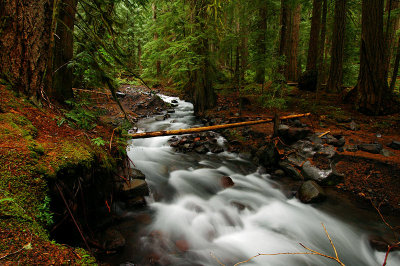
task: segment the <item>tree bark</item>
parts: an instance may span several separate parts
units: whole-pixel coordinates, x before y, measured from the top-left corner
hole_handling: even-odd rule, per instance
[[[322,0],[313,0],[313,7],[311,25],[309,44],[307,63],[306,71],[317,71],[317,63],[319,52],[319,46],[321,19],[322,4]]]
[[[37,99],[39,99],[47,84],[45,79],[46,71],[51,71],[51,66],[47,65],[51,50],[49,48],[53,5],[53,1],[24,0],[25,1],[9,0],[4,0],[1,2],[0,15],[1,26],[0,31],[1,36],[0,41],[0,72],[4,79],[8,80],[12,84],[14,89]]]
[[[299,34],[300,23],[301,5],[296,5],[298,6],[288,8],[287,15],[287,32],[286,30],[287,35],[284,40],[286,43],[284,51],[285,58],[287,63],[285,67],[285,79],[289,81],[298,81],[298,71],[297,69],[298,65],[297,58],[298,54]]]
[[[373,1],[367,0],[362,0],[362,38],[360,62],[360,68],[357,86],[356,85],[357,97],[357,106],[360,112],[371,115],[375,115],[387,113],[389,111],[391,104],[391,96],[385,75],[385,66],[384,61],[385,49],[383,29],[383,14],[384,0],[377,0]]]
[[[263,5],[259,8],[258,17],[258,28],[256,33],[257,35],[256,40],[256,44],[257,62],[255,63],[256,67],[256,71],[255,80],[256,83],[263,84],[265,81],[265,75],[266,53],[266,39],[267,17],[267,5],[265,4],[261,4]]]
[[[331,60],[327,87],[329,91],[335,91],[340,92],[342,91],[343,71],[343,64],[345,41],[346,13],[346,4],[347,0],[336,0],[335,7],[335,14],[333,30],[333,35],[331,53]]]
[[[58,20],[56,31],[56,35],[54,47],[53,69],[54,71],[52,88],[49,89],[49,96],[60,102],[63,102],[68,99],[73,97],[72,85],[73,81],[73,69],[67,66],[73,57],[73,32],[75,20],[76,9],[78,1],[76,0],[65,0],[60,2]]]
[[[386,3],[386,11],[388,15],[388,17],[386,27],[385,38],[386,42],[385,57],[386,58],[385,63],[385,69],[386,77],[388,77],[393,50],[396,40],[396,30],[398,29],[400,16],[397,13],[393,12],[395,10],[399,8],[400,4],[400,0],[387,0]]]
[[[394,91],[397,78],[399,66],[400,60],[400,37],[397,43],[397,50],[394,64],[392,76],[390,86],[390,92],[393,93]]]
[[[316,97],[318,97],[319,89],[320,91],[321,87],[323,80],[325,68],[324,67],[325,62],[324,61],[325,42],[326,32],[326,27],[327,7],[327,0],[323,0],[323,7],[321,23],[321,28],[320,41],[318,59],[317,61],[318,69],[317,83],[316,90],[317,90]]]

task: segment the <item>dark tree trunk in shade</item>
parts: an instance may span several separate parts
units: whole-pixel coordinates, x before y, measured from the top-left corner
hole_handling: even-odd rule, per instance
[[[262,84],[265,82],[265,75],[266,53],[266,39],[267,17],[267,8],[266,4],[264,4],[259,8],[258,13],[258,26],[256,34],[257,34],[256,41],[256,50],[257,56],[256,69],[255,82]]]
[[[362,37],[360,63],[360,68],[358,80],[356,87],[357,97],[356,102],[358,110],[365,114],[376,115],[386,113],[389,111],[392,102],[391,95],[385,76],[384,52],[385,48],[383,29],[383,16],[384,0],[376,0],[372,1],[368,0],[362,0]]]
[[[317,71],[317,63],[319,52],[319,46],[321,19],[322,4],[322,0],[313,0],[313,6],[311,24],[310,37],[309,42],[309,46],[307,60],[307,65],[306,70],[309,71]]]
[[[387,0],[386,3],[386,8],[387,18],[385,28],[386,29],[385,36],[385,40],[386,45],[385,52],[385,59],[386,57],[385,64],[385,69],[386,77],[388,77],[392,56],[394,53],[394,48],[396,41],[397,36],[396,35],[396,31],[398,30],[399,24],[399,18],[400,18],[399,14],[395,11],[399,8],[400,4],[400,0]]]
[[[199,21],[199,17],[206,19],[207,15],[205,8],[208,0],[191,0],[190,3],[194,14],[192,18],[193,22],[198,26],[194,30],[194,35],[199,35],[198,42],[193,49],[202,58],[198,69],[190,71],[188,84],[185,86],[185,90],[194,106],[194,112],[197,114],[201,114],[206,110],[215,106],[216,101],[216,97],[212,83],[212,67],[210,62],[209,41],[204,33],[207,26],[203,20]]]
[[[317,98],[318,96],[318,91],[320,90],[321,86],[324,81],[323,79],[325,70],[324,65],[325,67],[324,56],[325,47],[326,27],[327,7],[327,0],[323,0],[323,7],[321,23],[321,32],[320,37],[319,52],[317,64],[318,68],[317,85]]]
[[[51,22],[53,6],[53,1],[48,1],[26,0],[22,1],[12,0],[3,0],[0,4],[0,20],[2,23],[0,26],[1,39],[0,37],[0,74],[6,79],[13,84],[13,88],[37,99],[39,98],[42,90],[46,89],[47,84],[45,77],[46,71],[51,71],[51,66],[47,65],[50,54],[49,46],[50,42]]]
[[[399,66],[400,60],[400,39],[399,37],[397,44],[397,50],[394,64],[392,76],[390,86],[390,92],[393,93],[395,88],[396,81],[397,79]]]
[[[342,83],[343,79],[343,62],[345,42],[346,13],[346,4],[347,0],[336,0],[335,7],[335,12],[332,41],[331,59],[328,82],[327,85],[328,91],[334,91],[341,92]]]
[[[298,63],[297,64],[299,38],[300,20],[301,6],[297,4],[297,6],[289,8],[287,14],[287,24],[286,37],[284,41],[286,42],[284,53],[287,63],[285,67],[284,75],[286,80],[297,81],[298,77],[298,69],[297,71]]]
[[[74,28],[77,0],[65,0],[60,2],[58,20],[56,31],[56,36],[54,46],[53,70],[54,70],[52,87],[49,91],[50,96],[60,102],[73,97],[72,85],[73,81],[73,69],[67,66],[73,57],[73,30]]]

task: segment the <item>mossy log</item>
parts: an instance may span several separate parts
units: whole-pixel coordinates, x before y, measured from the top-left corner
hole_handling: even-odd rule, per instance
[[[274,119],[271,118],[269,119],[254,121],[250,121],[237,123],[218,125],[203,127],[192,128],[175,130],[159,131],[139,133],[131,134],[127,135],[134,139],[139,138],[148,138],[162,136],[179,135],[195,133],[224,129],[240,127],[253,125],[273,122]],[[279,120],[284,120],[296,118],[305,117],[310,115],[310,112],[305,114],[301,114],[285,116],[279,118]]]

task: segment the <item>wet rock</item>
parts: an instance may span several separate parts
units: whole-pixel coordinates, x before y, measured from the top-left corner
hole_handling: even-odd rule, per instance
[[[300,200],[304,203],[314,203],[323,201],[326,197],[324,190],[315,182],[311,180],[304,182],[298,191],[297,195]]]
[[[358,146],[356,145],[347,145],[345,148],[346,151],[351,152],[357,152],[358,150]]]
[[[199,153],[200,154],[205,154],[209,151],[208,148],[207,148],[203,145],[200,146],[195,148],[195,152]]]
[[[209,148],[211,152],[216,154],[224,152],[224,149],[221,147],[217,145],[214,145],[210,148]]]
[[[165,119],[164,115],[158,115],[160,116],[156,116],[155,119],[157,121],[164,121]]]
[[[333,170],[322,170],[314,166],[308,161],[304,163],[302,167],[301,173],[304,178],[307,179],[313,180],[319,183],[325,183],[329,181],[330,180],[327,180],[328,177],[332,171]]]
[[[232,179],[230,179],[232,178],[228,176],[224,176],[220,179],[222,180],[220,181],[223,188],[229,188],[234,186],[234,183]]]
[[[348,123],[352,121],[352,118],[351,117],[347,117],[343,116],[344,117],[340,117],[336,118],[336,121],[339,123]]]
[[[304,158],[309,158],[313,157],[317,150],[318,151],[323,146],[319,144],[314,144],[311,142],[307,140],[302,140],[298,141],[294,144],[290,146],[295,149],[300,156]]]
[[[137,197],[132,198],[125,200],[125,202],[127,207],[132,209],[136,209],[144,207],[147,205],[145,198],[143,196],[139,196]]]
[[[174,100],[171,101],[171,103],[176,104],[178,103],[178,101],[174,99]]]
[[[147,184],[145,180],[138,179],[134,179],[129,182],[125,183],[124,184],[124,185],[121,192],[122,197],[127,198],[133,198],[139,196],[148,196],[149,194],[149,189]]]
[[[268,173],[266,168],[262,166],[259,166],[257,170],[257,171],[260,175],[267,174]]]
[[[382,149],[380,153],[382,155],[386,157],[390,157],[395,155],[395,154],[385,149]]]
[[[320,148],[318,152],[318,154],[322,155],[328,158],[332,158],[336,155],[336,151],[334,147],[330,145],[325,145],[321,147]]]
[[[288,162],[286,161],[281,161],[280,160],[279,165],[284,172],[295,180],[302,180],[303,178],[299,171]]]
[[[400,150],[400,141],[396,141],[394,140],[388,145],[387,146],[389,147],[396,150]]]
[[[322,144],[323,142],[323,140],[318,136],[321,134],[316,133],[318,134],[314,134],[312,135],[308,138],[312,143],[317,144]]]
[[[278,169],[273,173],[277,176],[284,176],[285,172],[283,170],[279,169]]]
[[[358,148],[363,151],[375,154],[380,154],[380,153],[382,149],[383,148],[381,144],[377,143],[378,144],[362,144],[358,145]]]
[[[102,238],[102,245],[104,249],[109,250],[118,250],[122,249],[125,245],[126,241],[124,237],[119,230],[118,230],[114,228],[110,228],[105,231],[105,232]]]
[[[390,246],[394,244],[380,236],[376,236],[374,235],[369,237],[369,242],[372,248],[373,248],[378,251],[383,252],[387,252],[388,248],[388,246]],[[390,250],[392,251],[399,251],[400,249],[400,247],[395,247]]]
[[[275,143],[269,142],[258,150],[255,155],[259,160],[260,164],[266,167],[268,167],[276,165],[279,161],[280,157],[278,152],[274,144]]]
[[[119,98],[123,98],[127,95],[125,93],[121,92],[116,92],[116,96]]]
[[[173,109],[169,109],[168,108],[167,113],[172,114],[170,113],[175,113],[175,110]]]
[[[306,159],[306,158],[303,157],[296,153],[292,153],[287,156],[287,159],[289,163],[298,167],[301,167],[304,163]]]
[[[182,239],[183,240],[177,240],[175,243],[175,244],[179,251],[184,252],[188,251],[189,249],[189,244],[186,240]]]
[[[131,168],[131,177],[134,179],[139,179],[144,180],[145,178],[145,174],[144,176],[143,172],[138,169],[134,168]]]

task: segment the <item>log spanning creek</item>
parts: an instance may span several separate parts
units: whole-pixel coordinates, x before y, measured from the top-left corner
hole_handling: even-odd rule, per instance
[[[337,251],[337,255],[344,265],[382,265],[385,258],[385,252],[379,252],[372,248],[369,240],[371,236],[390,234],[390,230],[377,217],[376,213],[358,209],[341,199],[329,199],[325,202],[313,205],[303,204],[284,189],[284,185],[272,180],[269,174],[260,174],[256,165],[236,154],[227,152],[201,154],[194,152],[187,153],[175,152],[168,142],[170,135],[152,138],[132,140],[128,148],[128,154],[135,166],[145,174],[151,193],[146,199],[148,206],[143,210],[130,213],[132,220],[121,224],[121,231],[127,239],[127,245],[122,253],[113,258],[113,263],[131,265],[232,265],[253,258],[246,265],[340,265],[335,260],[320,255],[336,257],[335,252],[326,233],[328,232]],[[160,95],[164,101],[176,103],[175,113],[171,113],[169,118],[162,120],[154,117],[142,120],[138,124],[141,131],[171,130],[202,126],[193,114],[193,105],[175,98]],[[387,265],[400,265],[400,252],[390,252]],[[225,176],[229,176],[235,185],[224,188],[221,179]],[[296,254],[262,255],[251,258],[258,254],[295,253],[312,253],[311,249],[321,254]],[[223,137],[218,137],[216,145],[224,146],[226,141]],[[311,250],[306,249],[300,243]]]

